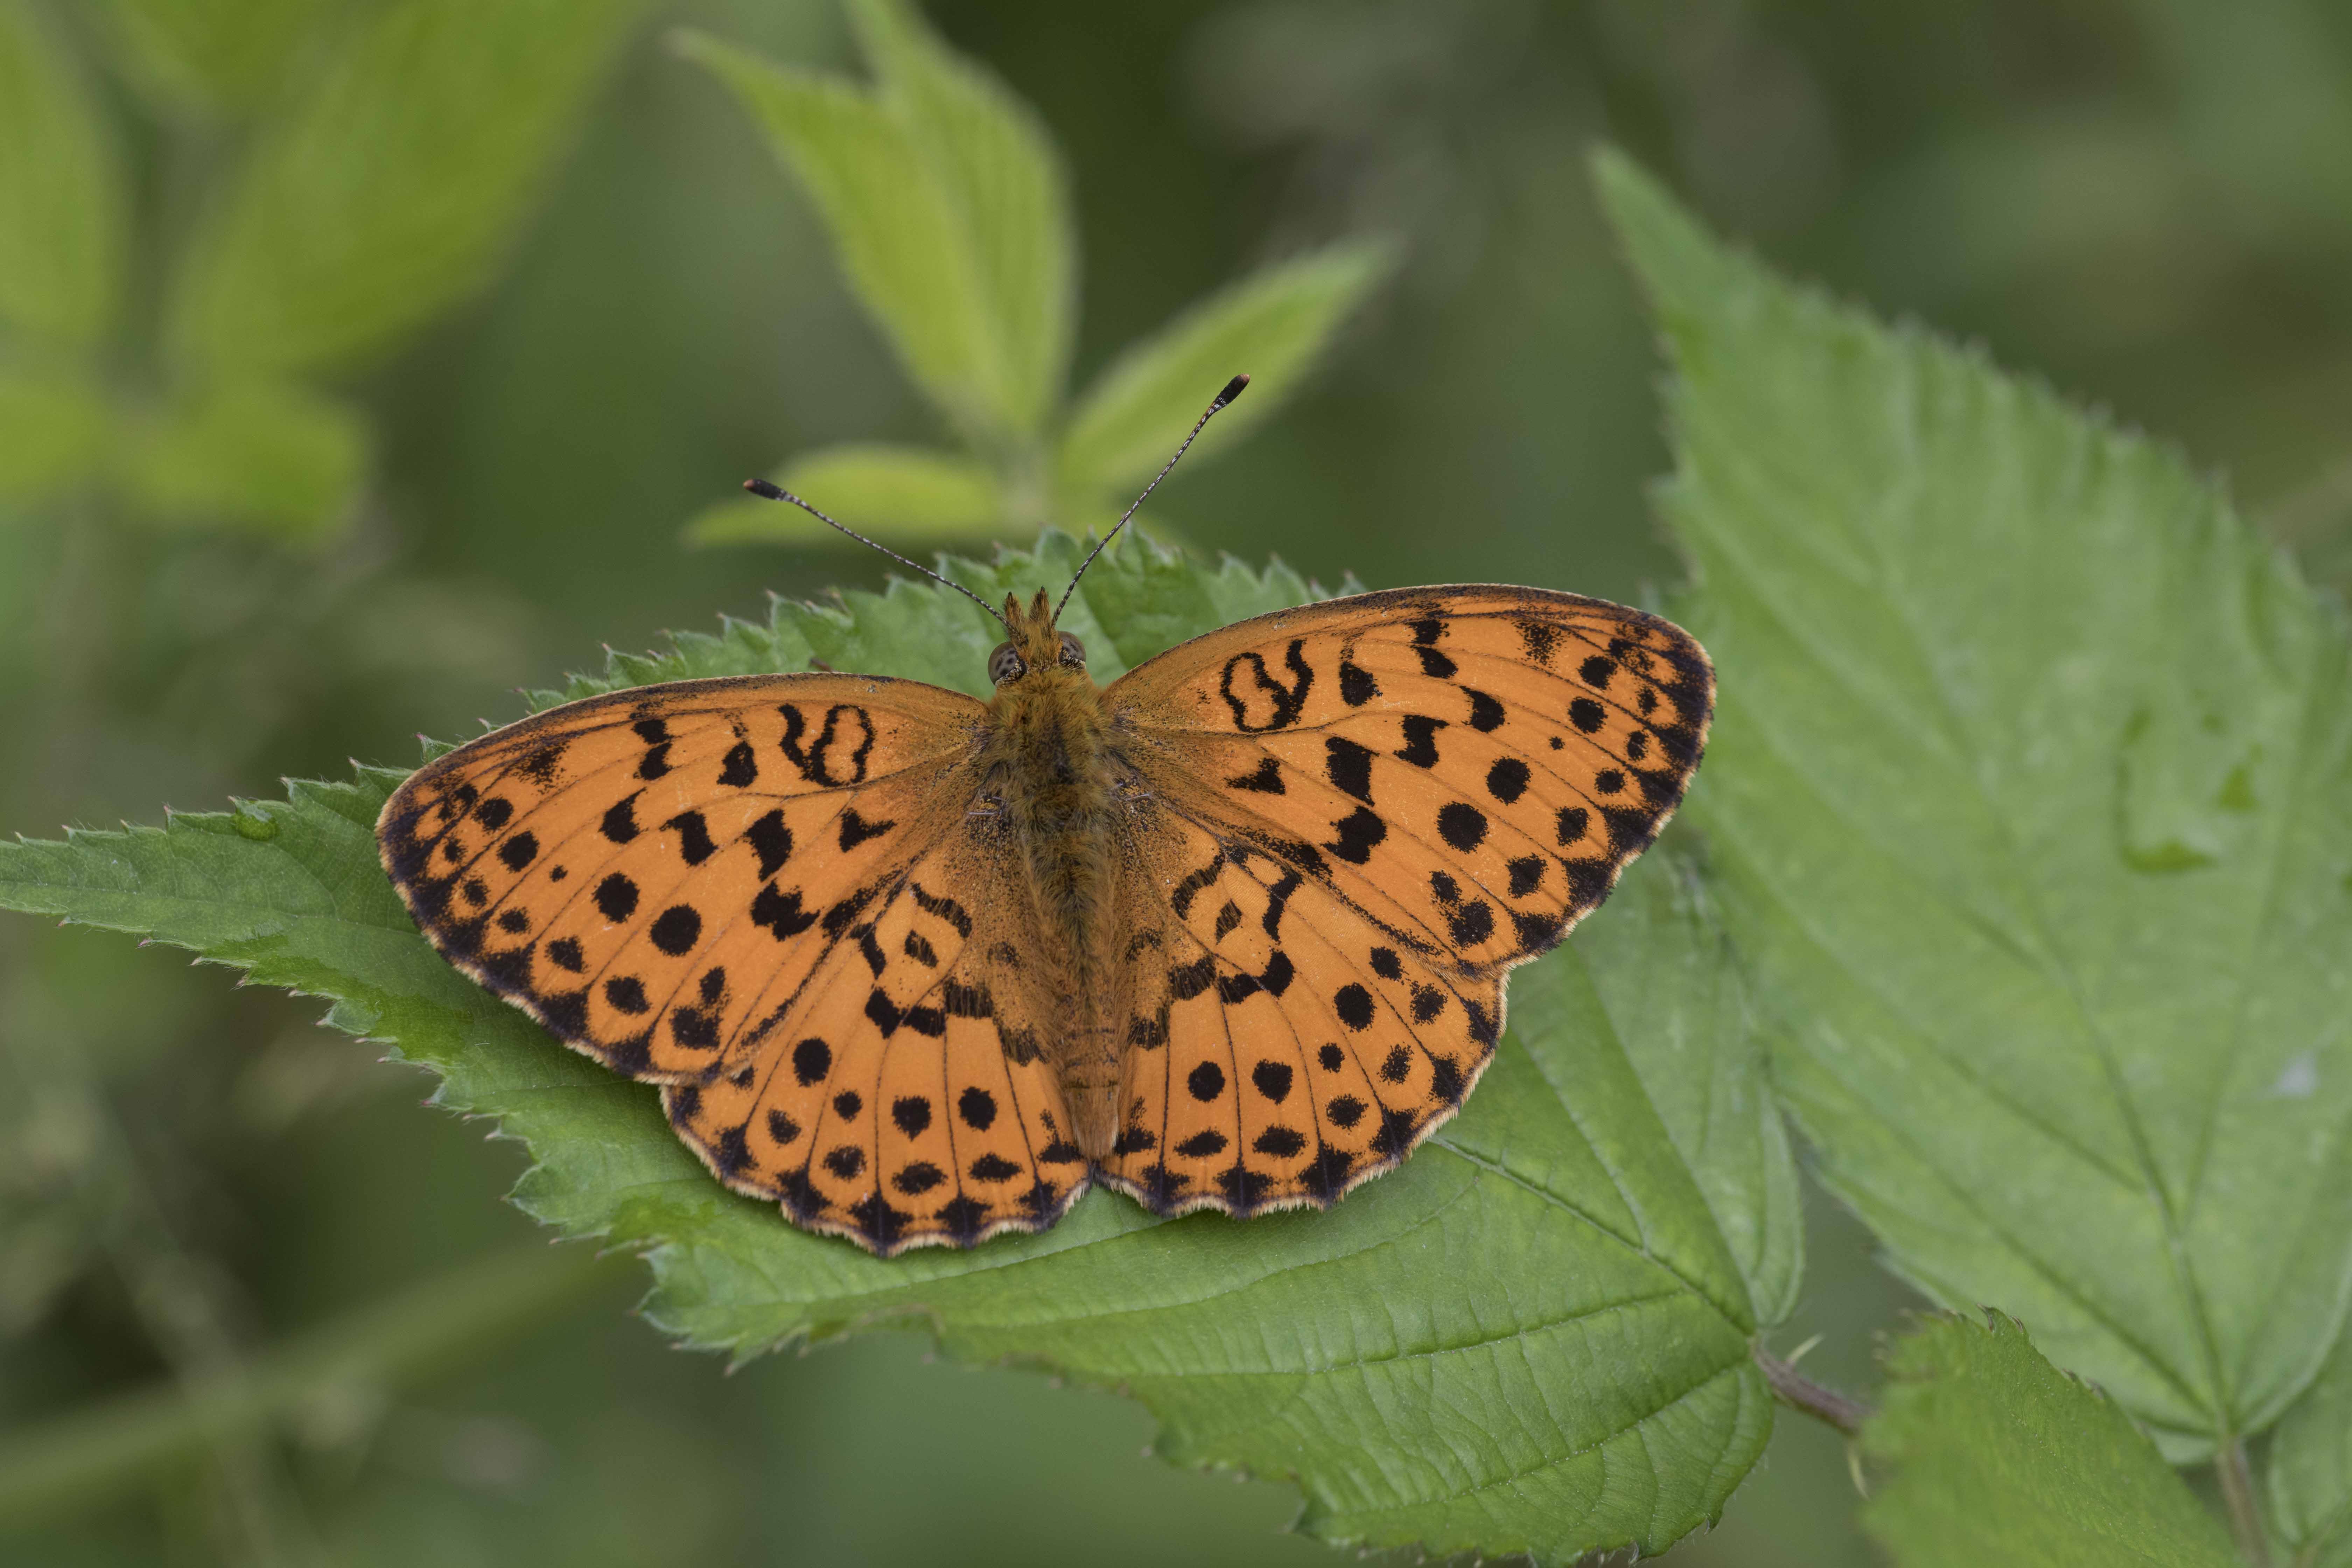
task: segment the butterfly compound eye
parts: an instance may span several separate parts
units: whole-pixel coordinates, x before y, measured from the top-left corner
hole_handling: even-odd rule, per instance
[[[1065,631],[1060,633],[1060,663],[1066,666],[1082,667],[1087,659],[1082,641],[1074,635]]]
[[[1001,685],[1024,673],[1028,667],[1009,641],[998,645],[990,657],[987,667],[992,684]]]

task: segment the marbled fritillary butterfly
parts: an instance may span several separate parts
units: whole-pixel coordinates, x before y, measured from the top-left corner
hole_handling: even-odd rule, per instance
[[[1098,688],[1042,589],[1025,611],[1008,595],[991,701],[907,680],[831,672],[680,681],[576,700],[477,740],[424,766],[388,801],[378,827],[383,863],[428,938],[458,967],[618,1073],[659,1084],[673,1128],[726,1184],[879,1254],[1050,1226],[1095,1182],[1164,1214],[1322,1206],[1392,1166],[1457,1110],[1496,1048],[1508,971],[1558,943],[1664,826],[1701,758],[1713,700],[1709,661],[1687,633],[1644,612],[1563,592],[1475,584],[1378,592],[1265,615],[1193,638]]]

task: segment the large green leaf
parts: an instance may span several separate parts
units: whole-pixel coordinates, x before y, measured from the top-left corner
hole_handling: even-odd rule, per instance
[[[549,1225],[646,1250],[657,1277],[648,1315],[688,1342],[744,1355],[876,1326],[925,1327],[955,1356],[1033,1362],[1139,1397],[1158,1414],[1164,1458],[1294,1479],[1307,1498],[1303,1527],[1329,1540],[1532,1555],[1550,1563],[1626,1542],[1656,1551],[1714,1516],[1761,1453],[1772,1416],[1749,1343],[1781,1310],[1797,1267],[1794,1197],[1745,998],[1685,861],[1655,850],[1575,942],[1519,974],[1503,1050],[1463,1115],[1404,1165],[1325,1214],[1158,1221],[1127,1200],[1098,1192],[1048,1234],[886,1260],[806,1233],[719,1187],[669,1132],[651,1093],[573,1055],[443,963],[419,936],[377,868],[371,827],[399,773],[368,768],[352,784],[295,784],[289,800],[172,819],[167,826],[0,847],[0,903],[173,942],[272,984],[334,998],[331,1019],[437,1068],[446,1106],[498,1118],[539,1157],[518,1199]],[[566,694],[657,679],[805,668],[810,658],[982,688],[987,622],[962,599],[902,584],[824,613],[793,606],[574,684]],[[1181,567],[1139,547],[1106,556],[1080,589],[1094,624],[1125,624],[1157,602],[1159,639],[1195,634],[1239,610],[1301,601],[1313,592],[1292,574]],[[1049,534],[1042,555],[955,566],[965,577],[1057,584],[1076,542]]]
[[[105,330],[117,301],[125,201],[121,174],[84,84],[51,32],[22,0],[0,0],[0,322],[68,342],[88,342]]]
[[[1092,384],[1076,405],[1058,458],[1062,484],[1074,497],[1086,498],[1146,479],[1163,465],[1218,389],[1237,372],[1252,375],[1249,392],[1204,431],[1193,460],[1239,438],[1245,430],[1272,415],[1302,387],[1335,331],[1393,263],[1386,246],[1351,241],[1267,268],[1194,305],[1155,335],[1129,347]]]
[[[2268,1476],[2271,1511],[2281,1539],[2295,1552],[2298,1568],[2352,1568],[2352,1335],[2341,1336],[2318,1377],[2279,1422],[2269,1450]]]
[[[1921,331],[1885,329],[1720,247],[1629,164],[1602,161],[1603,194],[1655,303],[1676,372],[1670,402],[1681,455],[1664,510],[1699,568],[1684,616],[1724,671],[1722,708],[1696,810],[1715,842],[1729,928],[1792,1026],[1777,1079],[1822,1155],[1821,1172],[1879,1234],[1893,1266],[1948,1305],[1993,1304],[2026,1321],[2057,1363],[2097,1379],[2184,1460],[2270,1423],[2311,1379],[2336,1333],[2352,1279],[2352,715],[2343,624],[2175,453],[2104,423]]]
[[[199,371],[284,372],[343,362],[383,348],[487,280],[529,206],[528,197],[565,142],[646,0],[394,0],[353,27],[283,109],[266,121],[175,282],[166,335],[182,365]]]
[[[2238,1560],[2218,1519],[2202,1508],[2127,1415],[2103,1394],[2052,1367],[2016,1323],[1998,1319],[1989,1327],[1952,1317],[1923,1323],[1896,1344],[1890,1358],[1885,1409],[1864,1429],[1867,1451],[1901,1468],[1864,1510],[1864,1525],[1906,1568],[2231,1568]]]

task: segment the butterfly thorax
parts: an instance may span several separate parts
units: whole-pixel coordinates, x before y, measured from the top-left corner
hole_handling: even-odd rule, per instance
[[[1034,977],[1035,1002],[1052,1022],[1042,1043],[1055,1069],[1074,1123],[1072,1135],[1091,1160],[1107,1156],[1117,1131],[1117,1087],[1120,1067],[1112,1019],[1119,803],[1116,795],[1117,760],[1108,747],[1108,724],[1100,689],[1082,666],[1057,664],[1031,669],[1000,688],[992,700],[981,773],[995,816],[1016,852],[1051,971]]]

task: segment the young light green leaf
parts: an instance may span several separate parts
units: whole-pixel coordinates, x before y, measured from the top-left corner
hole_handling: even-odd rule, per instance
[[[1058,151],[1033,111],[992,74],[947,49],[908,0],[853,0],[848,10],[888,103],[929,169],[970,258],[992,407],[1005,426],[1025,436],[1036,436],[1060,398],[1075,321],[1077,287],[1075,226]]]
[[[845,275],[859,301],[892,343],[908,374],[942,411],[969,432],[991,427],[980,285],[950,208],[902,121],[873,96],[842,79],[773,64],[721,40],[690,31],[677,35],[677,48],[726,81],[765,131],[778,157],[793,170],[826,224]]]
[[[345,406],[287,384],[248,382],[215,388],[170,406],[131,427],[117,477],[131,505],[154,521],[175,526],[225,527],[293,538],[314,537],[330,530],[348,514],[364,474],[370,447],[366,422]]]
[[[803,453],[772,476],[773,481],[851,527],[897,548],[981,541],[1000,525],[1003,505],[995,476],[987,467],[954,454],[925,448],[856,444]],[[842,535],[798,507],[745,495],[708,507],[688,523],[686,536],[697,544],[757,543],[848,544]]]
[[[24,500],[40,498],[89,477],[104,442],[107,415],[103,400],[87,374],[76,369],[0,365],[0,499]]]
[[[2310,1379],[2337,1331],[2352,1271],[2352,714],[2343,626],[2174,454],[2107,426],[1921,331],[1886,330],[1721,248],[1630,164],[1602,162],[1601,189],[1667,333],[1680,464],[1663,509],[1700,569],[1682,615],[1726,673],[1709,763],[1692,805],[1715,844],[1728,926],[1791,1026],[1776,1079],[1822,1153],[1821,1172],[1879,1234],[1893,1267],[1948,1305],[1990,1302],[2027,1320],[2058,1364],[2097,1379],[2184,1461],[2272,1422]]]
[[[2238,1562],[2221,1522],[2200,1504],[2124,1411],[2104,1394],[2051,1366],[2017,1323],[1996,1317],[1989,1328],[1952,1317],[1926,1321],[1894,1346],[1884,1409],[1864,1428],[1863,1442],[1872,1457],[1898,1466],[1895,1476],[1863,1509],[1864,1525],[1904,1568],[2231,1568]]]
[[[68,342],[88,342],[101,335],[111,320],[119,294],[126,197],[118,164],[82,79],[56,37],[24,0],[0,0],[0,322]]]
[[[1328,1540],[1570,1560],[1626,1543],[1655,1552],[1714,1516],[1763,1450],[1772,1409],[1748,1351],[1792,1267],[1785,1159],[1768,1152],[1752,1033],[1716,931],[1665,848],[1637,866],[1585,935],[1520,974],[1513,1030],[1465,1112],[1407,1163],[1326,1214],[1156,1221],[1132,1203],[1097,1193],[1045,1235],[883,1260],[804,1232],[718,1186],[670,1133],[650,1092],[563,1051],[525,1017],[452,972],[416,934],[376,865],[372,823],[399,774],[366,769],[353,784],[297,784],[290,798],[152,829],[0,847],[0,904],[147,934],[247,969],[256,979],[333,997],[338,1026],[386,1040],[444,1074],[443,1104],[498,1119],[539,1157],[517,1197],[547,1224],[646,1251],[657,1276],[649,1315],[691,1342],[743,1355],[883,1325],[922,1326],[957,1357],[1035,1363],[1139,1398],[1158,1414],[1163,1458],[1291,1477],[1307,1496],[1302,1527]],[[801,668],[827,647],[873,653],[870,668],[983,688],[984,618],[944,591],[901,584],[826,614],[781,605],[771,624],[684,639],[665,658],[625,659],[564,695],[652,679]],[[1140,550],[1101,561],[1079,589],[1095,621],[1165,597],[1164,636],[1207,630],[1234,594],[1297,603],[1306,584],[1232,566],[1182,587]],[[1050,535],[1046,553],[956,568],[1028,587],[1055,584],[1076,542]]]
[[[2341,1336],[2315,1380],[2281,1419],[2269,1447],[2267,1479],[2271,1513],[2282,1542],[2295,1553],[2296,1568],[2352,1568],[2352,1335]]]
[[[328,0],[107,0],[103,12],[129,76],[152,101],[166,110],[216,115],[244,114],[260,107],[278,92],[287,69],[327,7]]]
[[[1392,256],[1385,246],[1349,242],[1267,268],[1196,304],[1154,336],[1129,347],[1094,382],[1074,410],[1058,455],[1064,489],[1078,498],[1130,486],[1157,471],[1196,421],[1211,397],[1236,373],[1251,374],[1250,390],[1204,431],[1189,461],[1195,463],[1270,416],[1302,387],[1333,333],[1392,266]]]
[[[485,282],[529,208],[528,196],[560,153],[607,66],[645,6],[641,0],[394,0],[352,29],[296,96],[269,120],[202,231],[171,295],[165,336],[182,367],[202,374],[291,372],[350,361],[382,349]]]

